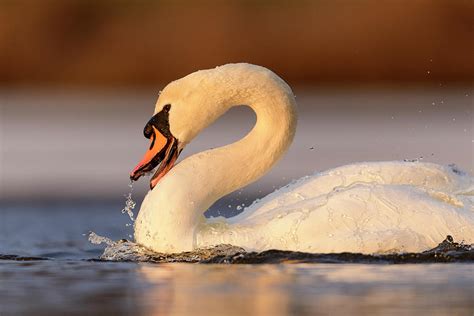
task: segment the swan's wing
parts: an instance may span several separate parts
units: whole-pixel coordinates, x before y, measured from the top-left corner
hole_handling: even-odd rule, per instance
[[[458,169],[454,166],[443,166],[431,163],[392,161],[387,162],[370,162],[353,164],[340,167],[310,176],[306,176],[277,190],[260,200],[256,201],[239,215],[230,220],[236,222],[254,217],[283,206],[288,206],[306,200],[325,196],[340,189],[346,189],[359,184],[388,185],[407,185],[427,191],[437,192],[448,196],[461,194],[474,196],[473,181],[472,176]]]
[[[245,219],[233,228],[242,230],[236,236],[240,237],[246,234],[245,227],[251,227],[250,233],[254,234],[245,240],[245,246],[253,250],[272,249],[285,249],[324,253],[339,252],[385,253],[390,252],[416,252],[433,248],[450,234],[458,241],[474,244],[474,214],[472,197],[451,195],[432,190],[427,190],[408,185],[383,185],[370,183],[366,184],[360,183],[333,191],[329,194],[311,198],[273,208],[259,215]],[[237,244],[242,240],[233,238],[231,241]]]

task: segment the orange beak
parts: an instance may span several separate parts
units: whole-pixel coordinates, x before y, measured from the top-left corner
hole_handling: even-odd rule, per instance
[[[130,176],[132,180],[136,180],[145,173],[150,171],[154,168],[153,166],[153,160],[159,158],[159,154],[165,147],[167,143],[167,138],[162,135],[155,127],[151,127],[153,128],[153,133],[150,139],[150,146],[142,159],[138,164],[133,170]]]
[[[152,131],[150,137],[150,146],[142,159],[130,174],[130,180],[137,181],[142,176],[151,171],[159,165],[157,170],[150,181],[150,188],[153,189],[159,181],[173,166],[179,154],[177,147],[177,141],[172,135],[168,138],[163,135],[155,126],[152,126]]]

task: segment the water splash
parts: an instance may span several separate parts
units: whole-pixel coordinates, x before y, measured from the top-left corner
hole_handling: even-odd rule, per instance
[[[352,263],[375,264],[400,264],[415,263],[419,264],[436,263],[474,263],[474,245],[455,242],[453,237],[449,236],[436,247],[427,251],[416,253],[375,254],[371,255],[358,253],[310,253],[280,250],[269,250],[261,252],[247,252],[243,248],[226,244],[217,245],[213,247],[196,249],[188,252],[174,253],[160,253],[154,252],[136,243],[124,239],[116,241],[98,235],[93,232],[89,232],[89,241],[94,244],[106,244],[106,248],[100,258],[86,260],[93,261],[145,262],[154,263],[168,263],[172,262],[195,263],[246,264],[306,263]],[[30,261],[43,260],[52,260],[52,258],[44,257],[25,257],[0,253],[0,260]]]
[[[103,242],[108,244],[99,260],[110,261],[126,261],[139,262],[162,263],[178,262],[187,263],[204,263],[217,258],[232,258],[246,252],[243,248],[225,244],[216,245],[216,246],[208,248],[199,248],[189,252],[173,253],[157,253],[139,244],[126,240],[121,240],[110,244],[105,241]]]
[[[133,222],[135,221],[134,217],[134,213],[133,211],[136,206],[136,202],[132,199],[133,187],[133,181],[130,181],[129,185],[130,191],[128,194],[124,195],[125,199],[126,197],[125,206],[121,211],[123,215],[124,214],[127,213],[131,221]],[[127,226],[130,226],[130,224],[127,224]]]
[[[88,237],[88,241],[93,244],[98,245],[105,243],[107,246],[107,248],[112,247],[116,246],[119,242],[124,243],[125,239],[119,240],[121,241],[116,242],[109,238],[104,236],[101,236],[92,231],[88,233],[83,235]],[[125,206],[120,213],[127,214],[132,222],[135,221],[134,217],[134,213],[133,211],[137,203],[132,199],[133,187],[133,181],[130,181],[129,185],[130,191],[129,193],[124,195],[125,199],[126,197]],[[127,223],[126,226],[128,227],[133,224]],[[129,238],[132,238],[132,235],[128,235]]]
[[[90,231],[87,236],[90,243],[98,245],[105,243],[106,244],[109,246],[112,246],[116,244],[116,242],[115,242],[109,238],[102,236],[98,235],[95,233],[91,231]]]
[[[436,247],[430,250],[419,253],[401,253],[370,255],[358,253],[311,253],[277,250],[269,250],[261,252],[247,252],[243,248],[226,244],[222,244],[207,248],[201,248],[186,252],[176,253],[158,253],[131,241],[125,240],[114,242],[107,238],[91,233],[96,241],[108,244],[99,260],[94,258],[95,261],[125,261],[159,263],[181,262],[188,263],[213,263],[236,264],[289,263],[353,263],[384,264],[423,263],[474,262],[474,249],[472,245],[455,242],[453,237],[449,236]]]

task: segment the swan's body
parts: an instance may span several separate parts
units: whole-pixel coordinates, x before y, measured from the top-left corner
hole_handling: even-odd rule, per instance
[[[178,148],[182,148],[202,130],[233,106],[248,105],[257,114],[257,123],[250,133],[238,142],[223,147],[202,152],[187,158],[170,170],[162,172],[152,186],[159,182],[147,195],[142,204],[135,226],[135,238],[138,243],[158,252],[177,252],[224,243],[229,243],[249,250],[282,249],[315,252],[341,252],[345,251],[371,253],[398,251],[422,251],[436,245],[448,235],[469,243],[474,242],[473,177],[448,167],[418,162],[388,162],[356,164],[342,167],[301,179],[271,194],[247,208],[234,218],[205,219],[203,213],[219,198],[256,180],[268,171],[287,150],[292,141],[296,126],[296,103],[290,87],[271,71],[262,67],[246,64],[231,64],[214,69],[197,72],[169,84],[160,95],[155,110],[157,114],[169,104],[169,131],[179,143]]]

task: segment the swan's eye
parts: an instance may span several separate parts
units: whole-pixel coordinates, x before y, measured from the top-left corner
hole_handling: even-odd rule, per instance
[[[162,111],[169,112],[170,108],[171,108],[171,104],[166,104],[163,109]]]

